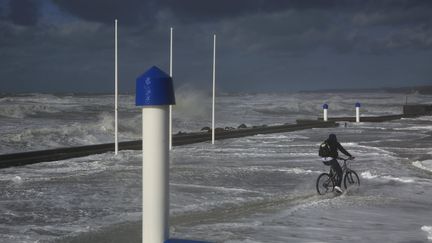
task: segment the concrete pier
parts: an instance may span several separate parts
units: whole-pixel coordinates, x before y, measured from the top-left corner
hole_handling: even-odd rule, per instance
[[[115,143],[108,143],[106,144],[90,145],[66,148],[62,148],[18,153],[0,155],[0,168],[19,166],[43,162],[55,161],[104,153],[114,151],[115,147]],[[291,124],[271,126],[257,126],[249,128],[242,128],[231,130],[215,130],[215,140],[250,136],[260,134],[278,133],[294,131],[313,128],[334,127],[338,125],[333,122],[310,121],[307,123]],[[207,141],[211,141],[212,137],[211,131],[209,132],[199,132],[179,134],[173,135],[173,146],[177,146],[202,142]],[[120,142],[118,146],[119,150],[142,150],[142,141],[140,140],[132,141]]]
[[[432,115],[432,105],[404,105],[403,108],[403,114],[406,115]]]
[[[66,148],[62,148],[46,150],[17,153],[0,155],[0,168],[25,165],[43,162],[55,161],[110,152],[115,150],[115,143],[108,143],[106,144],[90,145]],[[356,116],[351,117],[336,117],[328,118],[328,122],[323,122],[323,117],[316,120],[297,120],[297,124],[290,124],[271,126],[257,126],[249,128],[242,128],[231,130],[219,130],[215,129],[215,140],[251,136],[259,134],[280,133],[315,128],[335,127],[339,125],[335,122],[341,122],[345,121],[352,122],[356,122]],[[403,114],[380,116],[362,116],[362,122],[383,122],[395,120],[403,118],[412,118],[427,115],[432,115],[432,105],[403,105]],[[212,136],[211,132],[199,132],[179,134],[173,135],[173,146],[177,146],[202,142],[207,141],[211,141]],[[119,150],[140,150],[142,147],[142,140],[119,142]]]

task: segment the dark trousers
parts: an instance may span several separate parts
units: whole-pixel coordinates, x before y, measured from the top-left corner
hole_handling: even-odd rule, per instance
[[[336,183],[337,186],[341,187],[342,177],[343,172],[341,167],[336,159],[331,159],[333,160],[328,161],[328,165],[330,165],[333,170],[337,173],[338,177]]]

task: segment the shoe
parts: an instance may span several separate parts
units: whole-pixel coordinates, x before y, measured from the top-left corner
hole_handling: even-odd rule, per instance
[[[341,193],[343,193],[343,191],[339,186],[335,186],[335,188],[334,188],[336,192]]]

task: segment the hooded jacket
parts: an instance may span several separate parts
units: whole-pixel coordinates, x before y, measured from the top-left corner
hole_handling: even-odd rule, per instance
[[[338,150],[340,151],[347,156],[352,157],[350,153],[345,150],[342,145],[338,142],[335,134],[330,134],[328,139],[326,141],[330,148],[330,156],[328,157],[337,158],[338,156]]]

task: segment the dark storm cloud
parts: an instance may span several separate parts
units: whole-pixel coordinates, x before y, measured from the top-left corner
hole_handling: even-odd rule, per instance
[[[1,20],[5,19],[6,13],[6,2],[3,0],[4,1],[0,1],[0,20]]]
[[[29,26],[36,25],[38,20],[39,10],[39,6],[36,0],[9,0],[9,4],[8,9],[9,13],[7,17],[9,20],[18,25]]]
[[[338,3],[345,1],[312,0],[314,1],[294,0],[222,0],[214,1],[192,0],[127,0],[123,1],[115,0],[94,0],[90,1],[86,0],[51,0],[64,10],[72,14],[83,18],[87,20],[107,23],[111,23],[114,15],[127,23],[141,23],[154,20],[154,16],[161,10],[169,11],[180,20],[187,21],[199,21],[218,20],[222,18],[261,12],[270,12],[279,11],[292,8],[300,9],[319,8],[330,8]]]
[[[253,39],[258,41],[250,45],[250,49],[269,51],[281,54],[296,55],[323,47],[331,48],[342,53],[354,51],[363,53],[382,54],[389,53],[395,49],[411,48],[416,49],[430,48],[430,30],[432,26],[432,1],[424,0],[312,0],[308,1],[300,0],[225,0],[213,1],[191,0],[130,0],[126,1],[110,0],[76,0],[72,1],[64,0],[52,0],[64,11],[85,20],[108,24],[112,24],[113,18],[119,18],[122,24],[133,26],[146,27],[146,31],[151,31],[164,23],[168,25],[173,23],[182,24],[193,24],[198,27],[206,27],[219,32],[231,29],[229,35],[240,36],[240,39]],[[224,30],[212,24],[224,22]],[[276,13],[276,18],[270,18]],[[266,39],[260,42],[264,35]]]
[[[113,18],[119,18],[119,60],[120,90],[132,92],[135,78],[153,64],[168,70],[169,27],[174,25],[174,69],[176,85],[189,82],[198,87],[208,88],[212,70],[212,33],[218,33],[217,74],[219,88],[227,91],[267,90],[302,89],[321,87],[350,87],[365,85],[384,85],[397,82],[401,85],[408,80],[417,82],[430,80],[430,68],[426,65],[432,52],[432,1],[402,0],[384,1],[360,0],[313,1],[295,0],[221,0],[217,1],[195,0],[90,0],[17,0],[14,15],[11,11],[12,1],[0,1],[0,53],[2,57],[0,74],[2,87],[13,87],[17,90],[56,91],[107,92],[113,89]],[[389,62],[393,68],[389,72]]]
[[[137,23],[148,24],[154,20],[154,16],[157,10],[151,1],[139,0],[127,0],[123,1],[115,0],[90,0],[92,1],[84,0],[51,0],[63,10],[69,13],[86,20],[107,23],[112,23],[113,19],[117,18],[121,19],[124,24],[135,24]]]
[[[270,0],[220,0],[216,1],[190,0],[96,0],[89,1],[84,0],[51,0],[66,11],[87,20],[107,23],[111,23],[114,15],[122,19],[128,23],[136,23],[154,20],[154,15],[163,10],[171,12],[174,16],[180,20],[187,21],[205,21],[218,20],[229,17],[236,17],[249,14],[279,12],[287,10],[307,10],[314,9],[331,11],[335,13],[339,11],[344,12],[352,12],[359,11],[370,13],[376,13],[395,10],[396,11],[403,11],[415,8],[431,10],[432,5],[432,1],[426,0],[384,0],[380,1],[372,0]],[[418,15],[414,15],[409,18],[415,20],[415,19],[422,20]],[[365,16],[366,23],[368,16]]]
[[[316,0],[312,1],[294,0],[239,0],[233,1],[229,0],[209,1],[185,0],[181,1],[173,0],[161,0],[160,2],[162,7],[168,9],[181,20],[187,20],[191,21],[196,20],[217,20],[223,18],[236,17],[249,14],[264,13],[269,13],[287,10],[288,9],[311,9],[320,8],[327,9],[333,7],[335,7],[337,2],[343,2],[341,1],[336,1]]]

